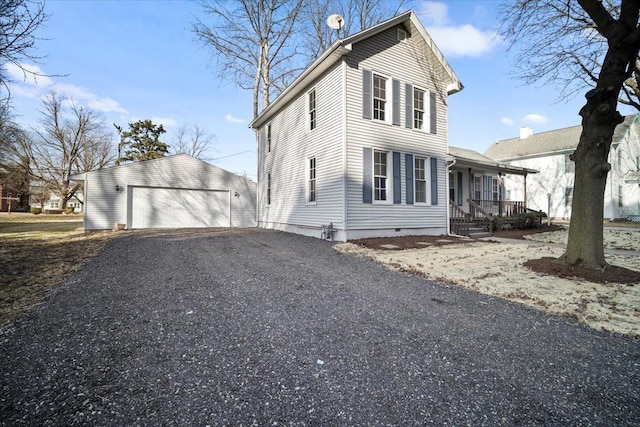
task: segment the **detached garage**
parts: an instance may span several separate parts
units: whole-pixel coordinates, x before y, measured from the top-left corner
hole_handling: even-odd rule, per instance
[[[242,227],[256,227],[256,183],[212,165],[184,154],[179,154],[162,158],[93,171],[72,176],[72,180],[84,184],[84,230],[97,230],[124,227],[128,229],[161,228]]]

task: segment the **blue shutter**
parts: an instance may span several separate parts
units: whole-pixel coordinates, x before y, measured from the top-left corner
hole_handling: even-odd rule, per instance
[[[410,129],[413,128],[413,86],[410,84],[405,84],[405,127]]]
[[[363,203],[372,203],[372,182],[373,178],[372,163],[372,149],[365,147],[363,149]]]
[[[400,126],[400,81],[393,79],[392,82],[392,101],[393,99],[392,106],[392,124],[395,125]]]
[[[430,133],[432,134],[436,134],[437,132],[437,113],[436,100],[436,96],[435,92],[431,92],[429,93],[430,103]]]
[[[430,162],[431,184],[431,205],[438,205],[438,182],[437,177],[438,173],[437,166],[437,158],[430,158]]]
[[[399,152],[393,152],[393,198],[394,204],[401,204],[401,158]]]
[[[363,70],[363,118],[368,119],[372,119],[372,72],[368,70]]]
[[[414,179],[413,175],[414,169],[414,164],[413,155],[409,154],[405,154],[406,183],[406,204],[414,204]]]

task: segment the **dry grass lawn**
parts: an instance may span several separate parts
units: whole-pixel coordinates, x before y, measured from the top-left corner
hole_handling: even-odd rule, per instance
[[[0,277],[0,325],[18,316],[41,302],[52,289],[59,285],[85,262],[99,253],[109,239],[118,234],[113,232],[105,232],[85,233],[82,229],[82,217],[78,215],[35,215],[27,213],[0,213],[0,257],[3,268]]]

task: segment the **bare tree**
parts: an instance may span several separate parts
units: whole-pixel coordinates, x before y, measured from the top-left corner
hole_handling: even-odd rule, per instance
[[[32,51],[38,39],[35,34],[36,30],[50,17],[44,12],[44,2],[25,0],[1,0],[0,5],[0,82],[8,92],[8,79],[4,73],[6,65],[10,63],[21,69],[25,77],[31,75],[37,78],[38,74],[24,67],[24,62],[37,62],[41,58],[34,55]]]
[[[640,48],[640,30],[638,23],[640,12],[640,0],[621,0],[618,7],[611,7],[613,3],[609,0],[580,0],[576,2],[564,0],[520,0],[504,4],[502,11],[505,24],[503,34],[523,52],[527,52],[531,55],[545,54],[532,45],[541,44],[549,51],[546,64],[541,64],[539,59],[529,56],[531,71],[552,79],[556,76],[562,76],[572,55],[590,57],[602,65],[591,70],[584,68],[585,82],[595,77],[595,87],[586,93],[586,103],[579,113],[582,118],[582,131],[579,144],[572,158],[575,162],[575,178],[571,222],[567,248],[560,260],[570,265],[579,265],[591,268],[603,268],[607,266],[604,256],[603,237],[603,210],[606,179],[611,168],[608,159],[615,127],[624,120],[617,110],[618,101],[625,81],[633,76]],[[606,43],[606,52],[601,57],[590,46],[601,37]],[[573,26],[576,17],[580,17],[581,26]]]
[[[269,105],[271,95],[281,91],[288,80],[299,71],[293,64],[298,53],[292,41],[295,25],[304,0],[203,0],[201,4],[204,15],[209,19],[205,21],[197,17],[191,28],[198,40],[211,49],[213,56],[218,62],[220,76],[224,79],[229,79],[244,89],[252,90],[253,98],[253,116],[257,117],[259,110],[260,93],[262,93],[262,109]]]
[[[377,24],[398,14],[407,4],[407,0],[308,0],[301,14],[302,22],[301,28],[304,39],[304,45],[307,58],[311,61],[315,60],[337,40],[348,36]],[[327,24],[327,18],[334,14],[339,14],[343,18],[341,27],[337,30],[330,28]]]
[[[172,144],[172,149],[175,154],[183,153],[199,159],[209,147],[214,143],[216,139],[215,135],[208,135],[205,130],[196,125],[191,127],[183,126],[178,129],[174,140]]]
[[[67,201],[72,198],[78,189],[77,185],[71,183],[70,178],[72,174],[91,170],[109,165],[113,159],[112,136],[106,129],[102,117],[92,110],[77,105],[63,96],[51,91],[43,100],[41,127],[34,129],[32,137],[19,142],[16,152],[28,157],[30,177],[48,191],[60,195],[62,209],[66,208]]]

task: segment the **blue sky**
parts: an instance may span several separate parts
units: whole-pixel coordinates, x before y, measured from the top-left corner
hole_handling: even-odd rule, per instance
[[[28,126],[36,124],[42,95],[53,89],[73,97],[76,103],[90,107],[103,114],[108,124],[115,123],[123,126],[136,120],[149,118],[164,125],[168,132],[163,141],[170,143],[177,128],[183,125],[198,125],[216,136],[215,144],[204,156],[205,160],[233,172],[256,179],[256,157],[254,132],[247,127],[252,115],[251,93],[235,87],[231,82],[220,82],[209,52],[196,42],[190,30],[193,15],[201,11],[197,3],[184,1],[54,1],[46,2],[46,11],[53,16],[39,32],[38,54],[47,55],[39,64],[25,64],[53,77],[25,80],[19,73],[13,76],[18,82],[10,86],[18,122]],[[512,77],[514,71],[506,45],[495,36],[497,2],[464,0],[436,2],[415,0],[411,5],[465,86],[464,90],[449,98],[449,141],[451,145],[484,152],[494,141],[518,136],[520,126],[527,126],[538,132],[580,124],[578,112],[583,103],[582,96],[558,103],[558,88],[551,86],[532,86]]]

